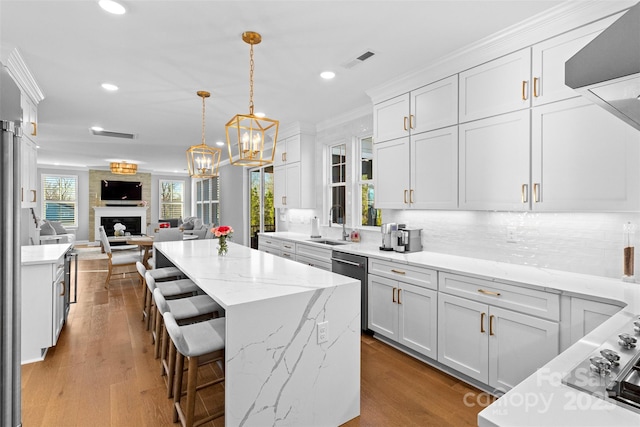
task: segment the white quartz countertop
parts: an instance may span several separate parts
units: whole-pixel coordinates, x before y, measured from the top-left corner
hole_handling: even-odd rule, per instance
[[[167,257],[174,265],[182,270],[202,289],[226,309],[231,306],[306,292],[323,288],[327,288],[349,284],[353,284],[354,280],[350,278],[297,263],[272,255],[228,242],[229,251],[227,255],[218,257],[217,250],[218,239],[199,239],[189,241],[161,242],[155,243],[155,248]]]
[[[21,265],[46,264],[56,262],[71,248],[71,244],[48,244],[44,245],[22,246],[21,251]]]
[[[480,426],[618,426],[640,426],[640,414],[561,384],[561,378],[609,338],[620,332],[625,324],[627,329],[630,317],[640,315],[640,284],[622,282],[621,280],[534,267],[429,252],[401,253],[381,251],[376,246],[358,243],[331,247],[334,250],[392,261],[399,263],[425,267],[529,287],[543,289],[548,292],[554,292],[613,303],[622,306],[620,311],[511,390],[493,404],[485,408],[479,415],[478,421]],[[297,242],[309,243],[309,237],[301,234],[284,232],[262,234]],[[481,405],[487,401],[481,398],[471,404]]]

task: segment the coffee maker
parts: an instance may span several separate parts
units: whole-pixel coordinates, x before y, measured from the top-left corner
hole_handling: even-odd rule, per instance
[[[398,228],[398,225],[395,223],[386,223],[381,226],[382,241],[379,249],[385,251],[393,251],[394,249],[393,239]]]
[[[393,249],[397,252],[416,252],[422,250],[421,233],[421,229],[410,229],[403,224],[398,226],[394,234],[393,240]]]

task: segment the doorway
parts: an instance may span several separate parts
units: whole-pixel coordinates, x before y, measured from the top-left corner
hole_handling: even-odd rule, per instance
[[[275,210],[273,200],[274,183],[273,166],[266,166],[249,170],[250,176],[250,226],[251,248],[258,249],[258,233],[263,232],[271,232],[275,231]]]

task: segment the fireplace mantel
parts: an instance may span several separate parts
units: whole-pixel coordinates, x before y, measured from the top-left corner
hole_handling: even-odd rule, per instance
[[[147,207],[116,206],[118,207],[94,207],[94,231],[95,241],[99,240],[99,227],[101,224],[102,217],[124,216],[133,217],[140,217],[141,230],[146,230]]]

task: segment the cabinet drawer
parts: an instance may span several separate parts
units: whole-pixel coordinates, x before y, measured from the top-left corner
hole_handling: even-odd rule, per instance
[[[295,255],[296,251],[296,244],[292,242],[288,241],[281,241],[280,244],[280,248],[283,253],[288,253],[292,255]]]
[[[440,272],[438,279],[438,287],[440,291],[496,306],[557,321],[559,321],[559,314],[560,296],[542,291],[525,288],[503,283]]]
[[[299,256],[303,256],[309,258],[315,259],[321,261],[331,264],[331,260],[332,250],[330,249],[322,248],[310,245],[296,243],[296,254]]]
[[[265,250],[269,248],[274,249],[280,250],[280,245],[281,241],[279,239],[275,239],[273,238],[260,235],[259,238],[259,249],[261,250]]]
[[[296,261],[310,266],[322,269],[328,271],[332,271],[332,266],[331,262],[323,261],[316,258],[313,258],[302,255],[296,255]]]
[[[437,272],[434,270],[386,261],[369,258],[369,274],[373,274],[384,277],[416,285],[416,286],[437,290]]]
[[[287,259],[294,260],[294,261],[296,260],[296,256],[294,252],[281,251],[280,256]]]

